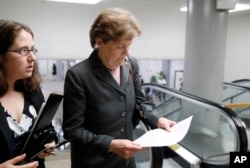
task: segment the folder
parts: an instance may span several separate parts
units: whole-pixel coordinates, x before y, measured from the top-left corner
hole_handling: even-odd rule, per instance
[[[23,147],[21,151],[21,154],[26,152],[26,156],[25,160],[30,162],[30,158],[36,154],[43,149],[44,149],[44,144],[49,142],[45,142],[47,140],[44,138],[49,138],[49,134],[51,133],[49,129],[47,129],[51,124],[52,121],[54,117],[63,98],[63,95],[58,94],[54,93],[51,93],[48,98],[46,102],[43,103],[40,109],[37,117],[33,126]],[[42,134],[47,136],[42,137],[38,137]],[[51,137],[55,135],[55,133],[53,130],[54,135],[51,135]],[[43,145],[42,141],[44,141]]]

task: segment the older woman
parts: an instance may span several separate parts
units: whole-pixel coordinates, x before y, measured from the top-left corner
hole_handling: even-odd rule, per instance
[[[140,145],[133,142],[133,123],[132,117],[136,104],[144,113],[142,116],[147,123],[154,127],[160,127],[168,130],[176,123],[164,118],[158,118],[152,114],[152,108],[146,102],[144,96],[141,91],[140,80],[138,80],[139,70],[135,59],[128,56],[128,51],[134,37],[141,34],[141,29],[136,19],[132,13],[127,10],[119,8],[110,8],[103,11],[98,15],[91,28],[90,33],[90,41],[93,51],[88,58],[69,69],[66,75],[64,90],[63,119],[63,126],[65,138],[71,140],[71,158],[72,168],[84,167],[89,168],[136,168],[134,154],[144,149]],[[134,64],[132,74],[130,73],[131,67],[129,60],[133,60]]]

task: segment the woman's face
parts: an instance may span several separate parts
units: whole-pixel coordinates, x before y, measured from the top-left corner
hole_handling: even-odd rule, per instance
[[[97,44],[99,51],[99,55],[106,65],[107,66],[110,68],[115,68],[122,65],[123,64],[125,59],[128,55],[129,46],[131,45],[132,41],[133,40],[122,40],[118,42],[110,41],[106,43],[103,43],[101,39],[97,39]]]
[[[21,30],[16,38],[13,43],[8,50],[12,50],[6,52],[4,61],[3,62],[4,71],[5,77],[7,80],[11,80],[15,81],[19,79],[22,79],[31,77],[32,75],[34,64],[35,59],[36,59],[35,55],[31,52],[30,52],[25,56],[24,56],[17,52],[11,52],[14,51],[19,51],[22,49],[26,49],[30,50],[34,48],[34,43],[32,35],[28,32],[24,30]]]

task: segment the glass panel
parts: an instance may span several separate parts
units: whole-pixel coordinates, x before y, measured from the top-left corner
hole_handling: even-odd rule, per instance
[[[242,102],[249,102],[250,98],[250,90],[246,90],[246,89],[243,90],[239,88],[227,86],[224,86],[223,93],[223,99],[222,97],[223,104],[237,103]]]

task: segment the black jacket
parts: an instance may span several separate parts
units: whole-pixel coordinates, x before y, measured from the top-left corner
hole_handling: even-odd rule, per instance
[[[65,138],[71,141],[71,158],[72,168],[130,168],[135,167],[133,158],[128,160],[122,158],[115,154],[110,154],[108,151],[112,139],[128,139],[133,140],[133,130],[132,117],[136,102],[147,112],[146,108],[145,99],[141,91],[139,79],[138,81],[138,85],[132,81],[129,71],[130,67],[130,63],[128,62],[121,66],[121,82],[119,86],[112,76],[104,66],[97,55],[97,51],[95,49],[88,59],[76,65],[67,71],[64,89],[63,114],[63,127]],[[149,112],[144,115],[144,118],[154,126],[158,119]],[[135,76],[138,76],[138,66],[134,66],[134,70]]]
[[[3,110],[0,110],[0,163],[2,163],[14,157],[12,153],[11,146],[12,139],[11,134],[5,115]],[[44,97],[40,89],[32,93],[27,93],[25,94],[26,96],[33,105],[35,108],[37,112],[38,112],[42,104],[45,100],[44,101]],[[44,159],[39,159],[39,168],[43,168],[45,167],[44,163]]]

